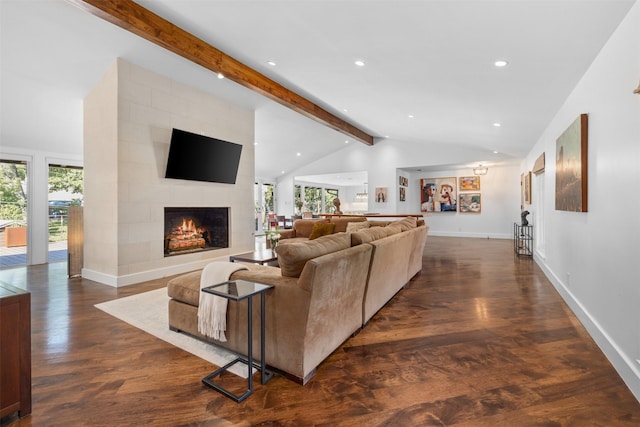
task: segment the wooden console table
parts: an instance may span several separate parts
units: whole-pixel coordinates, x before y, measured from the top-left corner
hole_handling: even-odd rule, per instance
[[[30,315],[30,293],[0,281],[0,355],[0,391],[0,419],[18,412],[21,418],[31,413],[31,338]]]

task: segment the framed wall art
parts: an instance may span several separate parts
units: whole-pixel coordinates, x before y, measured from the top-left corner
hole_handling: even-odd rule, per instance
[[[470,176],[466,177],[459,177],[459,191],[476,191],[480,190],[480,176]]]
[[[556,142],[556,173],[555,210],[578,212],[587,212],[587,179],[588,165],[587,161],[588,129],[588,114],[581,114],[560,136]]]
[[[463,193],[459,195],[459,211],[462,213],[481,213],[481,193]]]
[[[387,195],[388,191],[387,187],[376,187],[375,192],[375,201],[378,203],[386,203],[387,201]]]
[[[421,212],[457,212],[457,180],[454,176],[450,178],[429,178],[421,179],[420,184]]]
[[[401,176],[399,176],[399,185],[404,187],[408,187],[408,178]]]
[[[404,187],[399,187],[399,201],[403,202],[406,201],[406,188]]]

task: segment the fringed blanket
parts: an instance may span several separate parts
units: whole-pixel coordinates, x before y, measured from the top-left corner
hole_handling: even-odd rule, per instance
[[[204,292],[200,292],[198,314],[198,331],[204,335],[223,342],[227,341],[225,334],[226,326],[227,299],[225,298]],[[223,262],[213,262],[205,266],[201,276],[200,289],[209,286],[227,281],[233,272],[240,270],[247,269],[247,267],[241,264],[221,261]]]

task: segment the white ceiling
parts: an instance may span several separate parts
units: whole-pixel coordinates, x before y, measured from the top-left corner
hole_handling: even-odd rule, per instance
[[[270,1],[139,0],[142,5],[380,139],[379,143],[409,142],[424,144],[451,144],[483,150],[498,162],[524,157],[634,2],[633,0],[495,0],[433,0]],[[82,100],[117,56],[256,110],[256,177],[274,178],[344,147],[348,138],[226,80],[219,80],[209,72],[130,33],[89,14],[62,0],[0,0],[1,44],[1,101],[0,144],[8,146],[65,153],[82,152]],[[428,159],[415,158],[415,168],[431,166]],[[496,59],[507,59],[510,65],[500,69],[493,66]],[[363,67],[353,65],[358,58],[367,64]]]

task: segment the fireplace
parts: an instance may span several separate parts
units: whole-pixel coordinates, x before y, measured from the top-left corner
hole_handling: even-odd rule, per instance
[[[164,257],[183,254],[225,248],[229,248],[229,221],[228,217],[229,207],[164,207]]]

